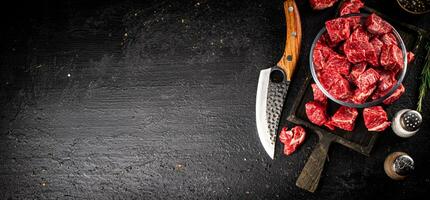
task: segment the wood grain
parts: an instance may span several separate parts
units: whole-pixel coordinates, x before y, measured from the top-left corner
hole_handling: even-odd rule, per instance
[[[300,14],[296,4],[294,0],[286,0],[284,3],[284,8],[286,20],[286,38],[285,49],[282,57],[277,64],[281,69],[283,69],[287,76],[287,80],[291,81],[299,56],[301,45],[302,35]]]

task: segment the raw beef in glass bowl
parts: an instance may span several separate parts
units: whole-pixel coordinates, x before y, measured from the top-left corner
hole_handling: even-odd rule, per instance
[[[313,42],[310,52],[310,68],[313,79],[320,90],[331,100],[341,105],[349,107],[362,108],[378,105],[388,98],[399,89],[403,88],[402,82],[407,70],[407,51],[404,43],[398,32],[391,25],[374,14],[351,14],[327,21],[325,26],[320,30]]]

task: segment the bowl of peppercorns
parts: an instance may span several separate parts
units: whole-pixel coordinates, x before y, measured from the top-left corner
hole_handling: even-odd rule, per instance
[[[424,14],[430,12],[430,0],[397,0],[398,5],[404,10],[409,13],[418,15],[420,14]]]

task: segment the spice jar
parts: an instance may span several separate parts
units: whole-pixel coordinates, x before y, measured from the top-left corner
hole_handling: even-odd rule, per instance
[[[384,163],[384,170],[389,177],[394,180],[402,180],[406,178],[414,169],[415,168],[413,159],[410,156],[403,152],[394,152],[387,156],[387,157]]]
[[[393,132],[397,135],[405,138],[413,136],[414,134],[418,132],[422,124],[422,117],[420,113],[414,110],[408,109],[405,109],[398,111],[393,118],[391,127],[392,127]]]

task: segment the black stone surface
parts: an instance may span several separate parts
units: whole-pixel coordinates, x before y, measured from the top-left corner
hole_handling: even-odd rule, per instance
[[[30,3],[16,2],[12,5],[3,4],[1,8],[0,61],[0,199],[346,199],[369,199],[378,196],[387,199],[407,199],[429,194],[430,181],[429,160],[430,145],[429,130],[429,97],[425,100],[422,130],[410,139],[401,139],[388,130],[381,135],[369,158],[336,144],[331,147],[319,188],[313,195],[295,187],[295,182],[318,138],[311,132],[304,144],[290,157],[283,156],[279,145],[274,160],[269,159],[259,141],[255,126],[255,96],[259,70],[273,66],[281,56],[284,44],[284,18],[281,1],[231,1],[225,0],[153,1],[51,1],[44,0]],[[302,17],[303,39],[301,59],[287,96],[285,114],[288,110],[308,69],[307,58],[312,39],[325,21],[334,15],[335,9],[313,12],[306,1],[297,1]],[[415,171],[404,182],[393,181],[384,174],[383,163],[386,156],[393,151],[405,151],[415,160]],[[416,17],[402,14],[392,1],[373,0],[368,3],[395,18],[430,30],[430,15]],[[389,109],[414,108],[417,100],[419,69],[409,71],[405,83],[408,93]],[[281,125],[286,123],[283,117]]]

